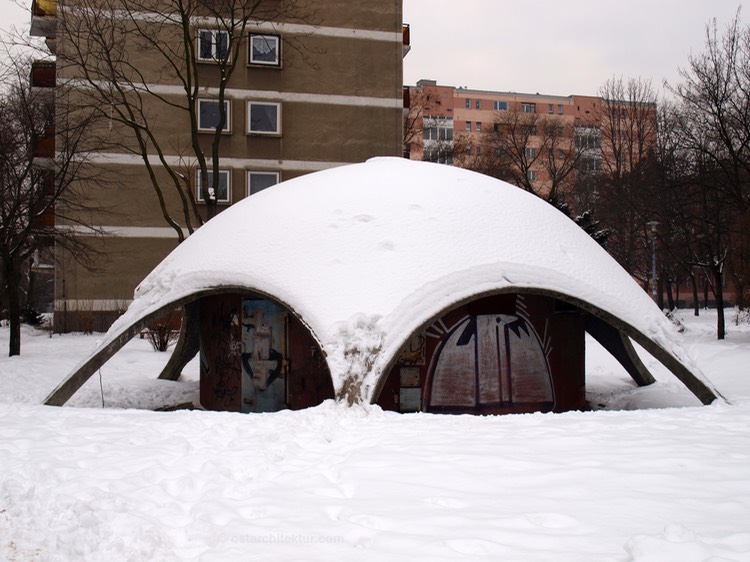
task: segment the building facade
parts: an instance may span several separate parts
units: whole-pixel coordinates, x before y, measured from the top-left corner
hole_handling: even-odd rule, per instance
[[[34,0],[32,7],[32,35],[44,36],[57,61],[56,78],[51,85],[99,113],[92,131],[94,146],[87,149],[86,158],[100,173],[85,183],[86,210],[57,212],[56,227],[75,231],[88,243],[93,269],[85,268],[71,251],[56,249],[54,309],[57,330],[68,330],[104,328],[127,306],[139,281],[180,241],[215,213],[282,180],[376,156],[402,154],[402,59],[408,49],[408,29],[402,26],[401,0],[377,0],[365,3],[270,0],[248,4],[250,12],[227,13],[210,2],[75,0],[64,2]],[[185,3],[193,6],[190,12],[178,11]],[[109,46],[100,38],[111,37]]]
[[[421,80],[414,86],[406,86],[404,96],[408,106],[405,119],[404,155],[412,159],[454,164],[498,176],[545,197],[562,179],[562,174],[569,179],[573,173],[598,173],[604,166],[612,165],[613,151],[607,137],[625,139],[626,129],[633,127],[633,103],[608,100],[596,96],[578,95],[562,96],[501,91],[480,90],[440,85],[434,80]],[[644,134],[646,145],[656,141],[656,105],[647,104]],[[612,118],[611,112],[617,112],[617,119]]]

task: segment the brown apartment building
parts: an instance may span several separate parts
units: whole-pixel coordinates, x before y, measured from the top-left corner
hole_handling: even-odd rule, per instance
[[[384,155],[402,154],[402,60],[408,49],[408,28],[402,25],[402,0],[373,0],[365,2],[294,0],[264,0],[245,18],[223,12],[225,5],[244,4],[161,0],[122,2],[118,0],[33,0],[31,35],[43,36],[56,60],[56,69],[37,65],[37,87],[55,87],[59,95],[99,104],[99,119],[93,129],[96,146],[88,148],[87,159],[101,174],[83,186],[87,209],[55,213],[56,227],[79,235],[93,250],[94,270],[84,268],[67,249],[57,248],[54,266],[54,307],[57,330],[80,330],[79,318],[87,317],[95,329],[104,329],[129,302],[138,283],[179,241],[210,215],[275,183],[304,174]],[[149,132],[140,140],[126,120],[149,122]],[[116,94],[123,81],[128,104],[136,100],[134,116]],[[41,165],[50,164],[55,144],[38,153]],[[161,198],[154,192],[153,181],[164,186]],[[172,52],[180,64],[172,65],[165,53]],[[179,13],[179,6],[192,6],[189,13]]]

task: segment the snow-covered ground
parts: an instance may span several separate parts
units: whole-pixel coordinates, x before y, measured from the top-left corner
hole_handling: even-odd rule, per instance
[[[190,365],[179,383],[154,380],[167,356],[152,351],[145,340],[133,340],[77,393],[69,405],[86,408],[38,406],[45,396],[92,347],[99,336],[55,335],[26,330],[21,358],[0,357],[0,560],[260,560],[264,561],[397,560],[610,561],[671,562],[750,561],[750,325],[729,326],[725,342],[714,340],[715,314],[705,312],[698,320],[687,312],[679,315],[687,328],[679,339],[709,379],[732,403],[702,407],[666,370],[655,368],[657,384],[639,389],[596,343],[587,339],[589,400],[599,411],[490,417],[395,414],[372,407],[347,408],[331,402],[306,411],[248,415],[197,411],[157,412],[124,408],[152,408],[198,400],[197,364]],[[0,353],[7,348],[7,328],[0,329]]]

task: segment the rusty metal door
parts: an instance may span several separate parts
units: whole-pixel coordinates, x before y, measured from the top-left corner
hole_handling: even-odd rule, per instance
[[[288,322],[287,313],[282,306],[270,300],[258,298],[245,298],[242,302],[242,412],[270,412],[287,408],[287,372]]]

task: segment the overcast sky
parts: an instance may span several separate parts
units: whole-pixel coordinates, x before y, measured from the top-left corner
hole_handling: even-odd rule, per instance
[[[655,88],[660,91],[664,78],[675,84],[678,80],[678,68],[687,66],[689,54],[703,52],[706,24],[715,17],[721,30],[731,21],[743,0],[403,0],[404,21],[411,25],[411,51],[404,60],[404,82],[412,85],[422,78],[435,79],[441,84],[481,89],[565,95],[572,94],[594,95],[607,79],[613,76],[650,78]],[[14,0],[0,0],[0,29],[7,30],[12,24],[26,28],[30,19],[28,9],[18,8]],[[750,22],[750,14],[744,13],[741,19],[746,23]],[[30,5],[30,0],[20,0],[22,4]]]
[[[698,54],[703,51],[706,24],[715,17],[721,30],[732,20],[742,0],[445,0],[403,0],[404,21],[411,26],[411,51],[404,60],[404,82],[412,86],[421,78],[435,79],[440,84],[478,89],[566,95],[571,94],[594,95],[609,77],[617,76],[649,78],[656,90],[661,91],[663,79],[678,82],[678,68],[686,68],[690,53]],[[740,18],[747,25],[750,15],[744,10]]]

